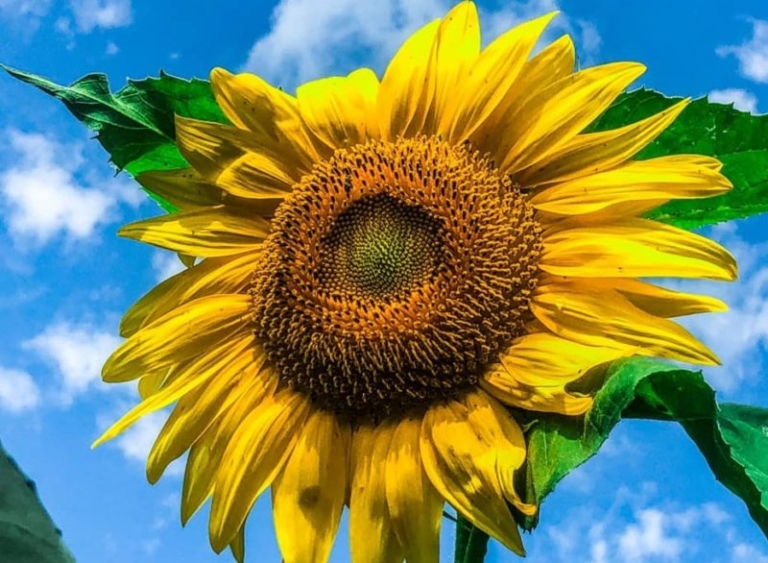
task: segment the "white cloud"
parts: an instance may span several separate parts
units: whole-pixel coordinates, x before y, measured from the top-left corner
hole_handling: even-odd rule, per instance
[[[70,0],[70,5],[78,31],[88,33],[97,28],[106,29],[122,27],[132,24],[132,15],[131,0]]]
[[[755,95],[743,89],[733,88],[717,90],[711,91],[707,96],[710,102],[726,104],[733,104],[735,109],[751,113],[756,113],[757,109],[757,99]]]
[[[82,145],[59,143],[49,136],[37,133],[25,133],[12,129],[6,132],[10,154],[14,157],[9,166],[0,171],[0,210],[7,229],[17,244],[43,245],[61,233],[69,240],[83,240],[93,236],[97,228],[118,218],[117,208],[121,202],[136,206],[143,200],[140,191],[121,178],[87,175],[83,176],[84,160],[82,154]]]
[[[735,256],[739,269],[739,280],[729,283],[721,283],[698,280],[678,280],[664,285],[689,292],[712,295],[721,299],[730,307],[725,313],[712,313],[680,318],[678,322],[687,328],[715,351],[722,361],[722,367],[706,368],[704,371],[708,381],[718,390],[727,393],[737,391],[746,382],[761,372],[762,363],[760,350],[768,350],[768,242],[751,245],[738,236],[736,224],[724,223],[712,229],[708,235],[722,244]]]
[[[672,503],[652,504],[649,490],[653,488],[653,483],[644,483],[638,493],[622,486],[617,490],[614,502],[606,511],[590,505],[581,505],[565,514],[560,521],[547,523],[536,533],[544,536],[542,543],[535,543],[529,557],[530,563],[678,563],[684,561],[721,561],[718,554],[727,553],[732,563],[767,563],[765,553],[760,549],[743,541],[731,515],[714,503],[681,507]],[[712,546],[718,546],[717,551],[713,551]]]
[[[716,53],[720,56],[734,55],[738,59],[740,74],[746,78],[761,83],[768,83],[768,20],[752,19],[753,34],[751,39],[739,45],[723,46],[717,48]]]
[[[118,53],[120,49],[119,48],[115,43],[110,41],[107,45],[105,49],[105,54],[109,56],[114,55]]]
[[[44,16],[48,13],[52,4],[52,0],[0,0],[0,14],[12,17],[31,17],[34,19]]]
[[[243,70],[257,73],[275,84],[291,89],[302,82],[330,74],[346,73],[362,63],[381,72],[400,44],[419,26],[444,15],[455,2],[448,0],[373,0],[365,3],[354,0],[336,0],[320,3],[313,0],[282,0],[271,14],[271,31],[256,41],[251,49]],[[557,9],[558,0],[527,0],[507,3],[495,11],[480,11],[484,43],[520,22]],[[600,44],[598,31],[588,22],[579,20],[577,37],[582,42],[587,56],[594,56]],[[573,27],[562,13],[553,23],[547,37],[557,31],[573,31]]]
[[[110,332],[104,331],[87,324],[77,324],[66,322],[58,322],[49,326],[40,334],[22,344],[23,348],[34,351],[45,361],[55,367],[60,385],[55,392],[55,399],[65,406],[69,406],[75,398],[94,388],[107,389],[111,387],[100,384],[101,367],[109,355],[122,341]]]
[[[23,371],[12,369],[8,369],[0,367],[0,410],[5,410],[14,413],[18,413],[29,410],[35,409],[40,403],[40,391],[34,379],[27,373]]]
[[[637,523],[630,524],[618,537],[618,550],[624,560],[632,563],[644,561],[651,557],[655,560],[678,561],[686,543],[682,538],[673,536],[671,530],[673,518],[658,509],[644,509],[637,514]]]
[[[176,253],[165,251],[155,251],[152,256],[152,266],[157,282],[160,282],[185,269],[185,267]]]

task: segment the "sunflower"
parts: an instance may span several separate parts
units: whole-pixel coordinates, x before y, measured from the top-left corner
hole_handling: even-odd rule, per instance
[[[147,478],[156,483],[170,462],[188,451],[181,506],[183,524],[211,497],[209,539],[216,553],[229,546],[238,560],[244,558],[244,525],[255,500],[270,486],[277,539],[286,563],[327,562],[344,506],[348,506],[352,562],[436,562],[444,503],[517,554],[524,552],[514,516],[534,514],[536,507],[522,501],[516,481],[527,454],[519,420],[524,411],[580,416],[592,405],[583,377],[624,356],[647,355],[700,364],[718,364],[717,356],[669,317],[726,309],[717,299],[668,290],[637,279],[649,277],[735,279],[736,263],[722,247],[701,236],[640,217],[671,199],[711,197],[732,188],[716,159],[693,155],[631,160],[678,117],[687,100],[639,122],[611,131],[583,132],[645,70],[641,64],[620,62],[574,72],[574,46],[568,35],[530,56],[553,13],[518,26],[482,49],[475,4],[463,2],[404,41],[380,80],[368,69],[306,83],[292,96],[253,75],[212,71],[214,98],[232,125],[176,117],[177,143],[190,168],[141,174],[137,181],[178,208],[177,212],[124,226],[121,235],[179,253],[192,266],[155,287],[127,312],[120,327],[126,340],[108,359],[102,372],[105,382],[137,381],[142,401],[96,441],[110,440],[144,415],[176,402],[148,457]]]

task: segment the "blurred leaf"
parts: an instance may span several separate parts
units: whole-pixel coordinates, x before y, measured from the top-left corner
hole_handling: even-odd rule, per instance
[[[55,526],[38,498],[34,484],[21,471],[13,459],[8,456],[0,443],[0,561],[11,563],[74,563],[74,559],[62,542],[61,533]]]
[[[648,213],[648,217],[684,228],[689,229],[754,215],[768,211],[768,115],[757,116],[736,110],[730,105],[710,103],[705,97],[692,101],[672,125],[638,155],[639,160],[674,154],[700,154],[714,156],[723,162],[723,173],[735,185],[731,192],[713,198],[689,200],[674,200]],[[653,90],[641,89],[622,95],[588,130],[597,131],[617,128],[653,115],[680,101],[683,98],[668,98]]]
[[[768,409],[728,404],[720,406],[716,403],[714,391],[708,386],[699,372],[689,371],[656,361],[638,358],[614,363],[609,369],[607,381],[595,396],[594,406],[584,419],[549,417],[541,420],[532,427],[528,435],[529,446],[526,491],[526,501],[540,504],[563,477],[595,454],[621,418],[640,418],[677,421],[700,449],[716,478],[745,502],[752,518],[768,538]],[[528,531],[536,526],[537,518],[522,522]]]

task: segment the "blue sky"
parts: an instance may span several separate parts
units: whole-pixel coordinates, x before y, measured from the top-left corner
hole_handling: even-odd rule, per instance
[[[144,479],[143,460],[163,417],[148,418],[121,439],[93,452],[90,442],[136,398],[128,387],[109,387],[99,383],[100,364],[119,341],[116,324],[122,311],[154,284],[179,268],[175,257],[114,236],[118,224],[159,213],[126,176],[115,176],[103,151],[59,103],[5,76],[0,81],[0,272],[0,439],[38,484],[39,492],[80,563],[190,562],[229,561],[209,551],[204,510],[183,531],[178,521],[180,466],[153,488]],[[106,71],[116,89],[128,78],[156,75],[160,69],[179,76],[206,76],[213,66],[254,71],[290,90],[302,81],[367,65],[379,72],[402,39],[421,24],[444,13],[453,0],[313,0],[188,2],[179,0],[0,0],[0,61],[68,83],[90,71]],[[526,541],[530,562],[605,563],[768,563],[768,545],[738,499],[715,482],[699,454],[680,429],[672,424],[632,421],[620,424],[601,453],[569,477],[542,508],[542,524]],[[615,0],[536,0],[479,2],[486,41],[515,22],[559,7],[562,11],[546,39],[568,32],[575,37],[581,65],[636,59],[649,67],[638,83],[674,95],[706,95],[755,113],[768,111],[768,4],[763,0],[650,0],[623,3]],[[732,284],[702,283],[672,284],[718,295],[731,305],[728,313],[688,320],[685,324],[718,352],[725,365],[704,372],[723,400],[768,405],[768,376],[761,376],[768,356],[768,218],[755,218],[707,230],[736,254],[742,279]],[[252,563],[279,561],[266,497],[258,503],[246,534]],[[349,561],[344,530],[332,554],[332,562]],[[510,562],[518,559],[493,544],[487,561]],[[445,554],[453,540],[453,525],[444,521]]]

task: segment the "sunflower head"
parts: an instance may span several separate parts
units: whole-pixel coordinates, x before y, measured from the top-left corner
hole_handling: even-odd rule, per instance
[[[529,299],[537,281],[537,260],[541,246],[541,229],[529,204],[507,175],[499,174],[485,157],[465,145],[455,147],[434,138],[418,137],[390,143],[376,140],[339,150],[304,177],[276,213],[252,287],[256,336],[263,342],[267,356],[285,382],[308,396],[316,405],[348,418],[381,420],[389,415],[423,410],[436,401],[455,397],[477,385],[483,369],[502,348],[524,332],[525,321],[530,320]]]
[[[583,378],[619,358],[644,354],[703,364],[717,363],[714,353],[669,318],[725,308],[717,299],[671,291],[637,279],[655,277],[734,279],[736,263],[724,249],[704,237],[642,218],[643,213],[671,199],[710,197],[730,189],[717,160],[692,154],[634,160],[685,108],[687,101],[614,131],[584,132],[644,70],[641,64],[615,63],[574,72],[574,47],[567,35],[530,56],[553,13],[510,30],[481,50],[477,12],[472,2],[461,2],[444,18],[420,28],[398,51],[381,79],[367,69],[303,84],[293,96],[252,75],[213,70],[212,90],[230,125],[177,117],[177,144],[190,166],[182,170],[146,173],[137,178],[147,188],[180,208],[176,213],[128,225],[121,234],[198,260],[191,267],[157,286],[127,311],[120,330],[127,340],[107,361],[102,376],[112,382],[138,379],[142,401],[99,440],[112,438],[146,413],[176,403],[150,454],[146,473],[154,483],[170,462],[189,450],[181,504],[184,522],[211,496],[210,538],[216,552],[228,546],[242,560],[245,522],[256,499],[270,486],[278,541],[285,563],[326,562],[344,506],[349,506],[352,561],[437,561],[439,530],[444,502],[516,553],[524,553],[513,514],[531,514],[537,509],[521,500],[514,483],[525,460],[525,440],[517,417],[526,411],[578,416],[590,409],[594,387]]]

